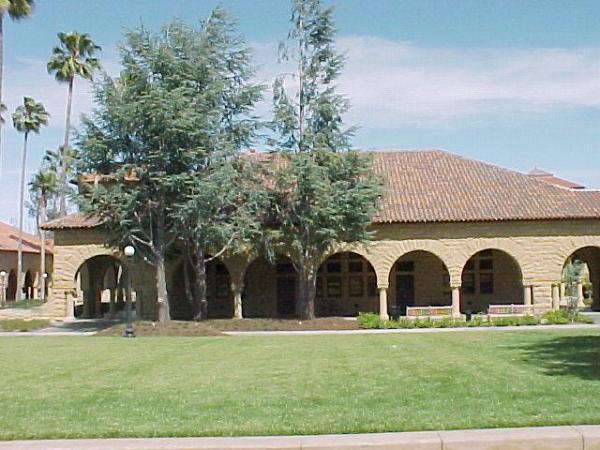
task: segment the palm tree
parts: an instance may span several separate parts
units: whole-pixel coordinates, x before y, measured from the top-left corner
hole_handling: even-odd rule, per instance
[[[66,214],[66,205],[67,177],[68,165],[66,155],[69,148],[69,140],[72,102],[74,80],[76,76],[91,80],[94,72],[100,67],[99,60],[93,55],[102,49],[92,41],[89,35],[76,32],[66,33],[60,32],[58,36],[61,45],[55,47],[47,65],[48,74],[54,73],[56,81],[68,84],[68,94],[66,114],[66,123],[64,141],[62,148],[60,171],[59,213],[61,217]]]
[[[34,5],[34,0],[0,0],[0,105],[4,106],[2,102],[2,92],[3,70],[3,26],[5,13],[8,13],[9,17],[15,20],[20,20],[27,17],[32,13]],[[0,176],[1,174],[2,160],[1,141],[0,139]]]
[[[49,120],[49,115],[42,104],[29,97],[24,97],[23,105],[17,107],[12,116],[14,126],[16,130],[24,134],[24,139],[22,155],[21,172],[20,200],[19,207],[19,227],[18,250],[17,275],[17,300],[22,299],[22,241],[23,227],[24,205],[25,177],[28,137],[31,132],[39,133],[41,127],[47,125]]]
[[[56,171],[51,168],[47,168],[42,167],[33,177],[30,183],[30,189],[36,199],[38,209],[37,214],[38,223],[38,228],[41,240],[40,271],[39,286],[40,300],[45,301],[46,280],[44,276],[46,272],[46,238],[45,231],[39,227],[42,224],[47,220],[47,207],[49,197],[57,192],[57,182]]]

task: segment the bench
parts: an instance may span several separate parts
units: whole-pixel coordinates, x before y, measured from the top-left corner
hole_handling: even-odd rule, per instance
[[[535,304],[531,305],[517,304],[504,304],[500,305],[489,305],[488,310],[488,316],[491,317],[516,316],[524,316],[528,315],[533,316],[540,315],[552,309],[552,305],[548,304]]]
[[[406,316],[408,318],[424,318],[429,317],[433,319],[437,318],[452,317],[452,306],[420,306],[416,307],[407,307]]]

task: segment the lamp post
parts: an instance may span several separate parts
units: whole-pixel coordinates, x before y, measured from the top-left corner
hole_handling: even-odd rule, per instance
[[[46,300],[46,287],[47,283],[48,273],[44,272],[42,275],[41,286],[40,294],[40,298],[44,303]]]
[[[0,307],[5,307],[6,305],[6,279],[7,273],[5,270],[1,270],[3,271],[0,271]]]
[[[126,293],[127,297],[126,302],[126,326],[124,334],[124,337],[132,338],[135,337],[134,327],[132,321],[132,291],[131,287],[132,265],[132,260],[135,253],[135,247],[129,245],[124,248],[124,254],[126,258],[127,272],[127,279]]]

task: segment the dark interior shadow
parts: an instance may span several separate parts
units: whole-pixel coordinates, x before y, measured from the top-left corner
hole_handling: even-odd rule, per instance
[[[524,361],[542,368],[547,375],[554,376],[568,375],[576,376],[585,380],[600,380],[600,335],[572,336],[566,336],[531,344],[516,346],[523,354]]]

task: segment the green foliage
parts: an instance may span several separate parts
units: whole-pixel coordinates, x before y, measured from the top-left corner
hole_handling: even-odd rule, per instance
[[[357,320],[359,324],[360,328],[367,329],[376,329],[383,328],[383,322],[380,318],[378,314],[372,313],[359,313]]]
[[[565,324],[577,322],[579,323],[590,324],[594,323],[592,319],[580,313],[574,313],[568,309],[561,309],[559,310],[546,312],[543,316],[544,321],[549,324]]]
[[[14,20],[20,20],[28,16],[33,12],[34,4],[35,4],[34,0],[0,0],[0,14],[5,14],[3,13],[8,12],[9,16]]]
[[[343,58],[334,47],[335,31],[331,8],[323,8],[320,0],[294,0],[292,8],[292,28],[288,35],[288,42],[280,45],[280,59],[296,63],[293,89],[286,85],[286,76],[279,77],[274,84],[273,93],[274,118],[273,125],[276,135],[272,143],[275,148],[283,153],[280,168],[275,178],[275,219],[279,229],[272,240],[284,248],[292,260],[299,274],[299,290],[296,311],[302,319],[314,318],[315,276],[322,254],[338,241],[354,242],[368,240],[371,235],[367,232],[379,193],[379,184],[371,168],[371,158],[349,150],[353,127],[345,128],[342,117],[349,107],[347,100],[336,92],[336,81],[343,66]]]
[[[167,297],[164,269],[167,251],[194,257],[194,264],[204,265],[203,252],[218,253],[233,246],[241,236],[252,216],[249,212],[252,192],[246,189],[252,184],[247,165],[238,158],[240,150],[250,144],[259,125],[251,110],[261,96],[262,86],[251,83],[254,72],[250,64],[250,51],[236,31],[236,24],[223,9],[217,9],[197,28],[173,21],[156,34],[142,27],[127,33],[121,49],[121,74],[115,80],[105,75],[95,90],[97,108],[92,116],[84,120],[84,129],[78,139],[80,151],[76,164],[78,173],[105,174],[108,182],[92,187],[80,197],[82,209],[99,214],[112,230],[111,243],[121,245],[131,242],[146,259],[157,266],[159,299]],[[169,315],[162,308],[161,318]]]
[[[12,114],[13,124],[16,130],[27,135],[32,132],[35,133],[39,133],[42,126],[48,125],[50,115],[45,109],[42,103],[38,103],[32,97],[24,97],[23,105],[17,107],[14,113]]]
[[[71,32],[67,33],[61,32],[57,34],[60,44],[59,46],[54,47],[52,55],[47,64],[48,73],[54,73],[56,80],[60,82],[69,82],[73,80],[75,76],[79,76],[85,79],[91,80],[95,71],[101,67],[98,59],[94,55],[101,50],[101,47],[95,44],[87,33]]]

